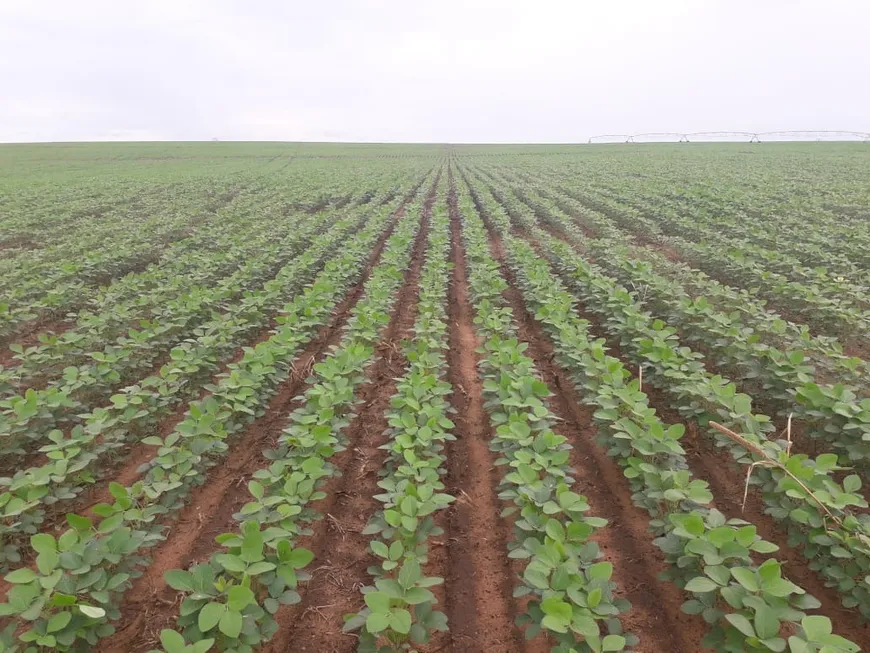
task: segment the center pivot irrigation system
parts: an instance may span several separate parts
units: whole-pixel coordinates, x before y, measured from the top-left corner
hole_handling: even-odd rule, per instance
[[[589,144],[595,143],[618,142],[630,143],[643,142],[686,142],[715,140],[736,141],[746,138],[751,143],[760,143],[764,140],[771,141],[840,140],[870,142],[870,133],[855,131],[804,130],[802,131],[775,131],[761,132],[739,131],[707,131],[687,133],[673,132],[653,132],[634,134],[609,134],[593,136],[588,139]]]

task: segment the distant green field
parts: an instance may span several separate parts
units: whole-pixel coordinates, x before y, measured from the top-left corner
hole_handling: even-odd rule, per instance
[[[854,652],[870,643],[870,508],[864,486],[870,473],[870,143],[534,145],[321,144],[200,142],[0,145],[0,568],[0,651],[424,651],[722,651]]]

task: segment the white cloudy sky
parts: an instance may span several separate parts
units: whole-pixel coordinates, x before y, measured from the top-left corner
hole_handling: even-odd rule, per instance
[[[411,0],[222,0],[0,0],[0,141],[194,139],[345,140],[484,142],[578,141],[597,133],[723,129],[851,129],[870,132],[869,46],[870,3],[865,0],[563,0],[444,0],[422,4]]]

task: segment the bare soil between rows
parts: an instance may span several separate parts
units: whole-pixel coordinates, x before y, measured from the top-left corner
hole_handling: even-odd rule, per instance
[[[371,537],[361,534],[368,520],[382,505],[373,496],[378,493],[379,472],[386,458],[386,452],[379,448],[386,440],[387,421],[385,415],[395,391],[397,378],[403,374],[407,361],[402,351],[402,341],[412,337],[419,293],[419,279],[425,256],[432,207],[441,174],[432,185],[423,207],[420,227],[412,250],[410,262],[394,304],[390,320],[376,348],[376,359],[367,371],[367,380],[356,395],[363,404],[346,430],[347,448],[331,460],[342,474],[331,479],[324,488],[327,497],[313,507],[327,518],[315,524],[312,535],[299,539],[300,544],[316,554],[311,567],[312,578],[301,593],[302,603],[280,610],[277,616],[279,631],[263,650],[268,653],[280,652],[355,651],[357,643],[356,634],[342,633],[343,615],[355,612],[363,607],[361,588],[373,581],[366,568],[376,560],[367,547]]]
[[[248,499],[247,482],[254,471],[268,464],[261,454],[274,446],[294,405],[295,399],[304,389],[309,371],[341,338],[342,330],[353,308],[362,295],[364,286],[398,220],[404,213],[407,200],[395,214],[389,228],[380,236],[360,278],[337,307],[328,325],[323,328],[294,361],[291,375],[282,383],[263,416],[254,421],[234,441],[226,458],[228,462],[212,470],[205,484],[196,489],[172,526],[166,540],[156,547],[152,561],[128,592],[116,633],[99,644],[98,650],[116,652],[147,651],[158,643],[160,629],[174,627],[181,597],[164,582],[163,574],[170,569],[186,567],[208,559],[217,546],[214,536],[232,529],[234,522],[232,516]],[[134,473],[132,460],[127,468],[129,475]]]
[[[310,579],[300,585],[301,602],[277,611],[278,633],[261,649],[268,653],[350,653],[357,648],[358,636],[342,632],[343,616],[363,608],[362,587],[373,583],[367,567],[375,562],[363,527],[382,506],[375,497],[386,457],[387,413],[398,380],[408,367],[402,342],[412,338],[433,208],[440,184],[447,184],[452,269],[448,292],[449,348],[446,353],[455,440],[446,446],[445,490],[457,500],[435,517],[444,534],[430,540],[426,575],[443,576],[445,583],[434,588],[439,608],[447,614],[450,629],[417,649],[424,653],[545,653],[554,643],[542,634],[528,641],[515,621],[529,600],[512,597],[524,564],[507,556],[515,518],[503,516],[498,491],[505,468],[496,466],[490,444],[493,434],[484,399],[469,277],[456,184],[460,177],[483,189],[493,182],[476,173],[468,178],[454,161],[438,174],[427,191],[408,265],[364,382],[358,389],[356,412],[344,433],[347,447],[329,460],[340,472],[324,484],[325,498],[311,506],[322,515],[295,544],[315,552]],[[648,514],[633,504],[631,487],[621,468],[598,441],[593,411],[555,356],[553,335],[536,318],[507,259],[503,241],[476,196],[472,195],[487,229],[490,250],[509,285],[503,296],[517,324],[519,338],[552,393],[547,403],[559,421],[553,428],[570,442],[574,489],[588,498],[590,513],[609,522],[593,536],[604,560],[612,562],[618,597],[627,599],[633,607],[619,617],[626,632],[639,636],[636,652],[698,652],[707,627],[699,616],[686,615],[680,609],[687,596],[674,584],[657,579],[667,565],[648,530]],[[94,651],[143,653],[159,645],[160,629],[175,628],[182,596],[165,583],[164,572],[205,561],[219,548],[214,537],[238,527],[233,515],[250,499],[246,485],[255,471],[269,464],[263,453],[276,445],[287,419],[310,382],[309,371],[339,343],[346,324],[387,241],[419,185],[409,193],[373,249],[359,281],[345,295],[330,318],[294,360],[291,374],[279,386],[264,414],[232,438],[226,457],[208,470],[206,482],[192,491],[183,507],[167,522],[166,538],[151,550],[152,560],[125,596],[115,634],[96,645]],[[812,572],[800,551],[788,546],[784,528],[768,515],[756,489],[743,507],[743,474],[730,458],[707,441],[694,423],[682,419],[668,394],[645,379],[644,389],[652,406],[665,423],[683,422],[687,429],[683,442],[692,473],[709,482],[717,508],[730,517],[743,517],[757,526],[759,534],[781,547],[775,556],[784,563],[786,575],[822,601],[822,608],[812,612],[831,618],[835,632],[860,643],[870,642],[870,627],[841,605],[839,595]],[[135,444],[125,447],[90,490],[71,502],[81,511],[109,498],[108,480],[130,485],[154,454],[154,447]],[[633,371],[637,370],[600,317],[578,301],[576,314],[589,322],[591,334],[605,338],[610,352]],[[22,325],[20,342],[36,344],[39,333],[72,328],[71,322],[45,319]],[[182,420],[188,405],[185,401],[155,428],[165,436]],[[673,260],[680,260],[676,252],[658,241],[638,239]],[[513,233],[529,242],[541,257],[541,245],[527,232],[517,227]],[[547,232],[577,247],[577,243],[550,224],[541,224]],[[255,343],[269,337],[275,322],[251,335]],[[2,350],[0,365],[15,364],[11,350]],[[49,529],[64,526],[59,518],[45,522]],[[323,200],[306,208],[312,213],[325,207]],[[595,235],[593,226],[580,226],[587,235]],[[351,200],[349,196],[338,199],[338,207]],[[10,585],[0,580],[3,593]]]
[[[449,206],[451,222],[451,259],[454,266],[449,297],[450,347],[448,353],[449,379],[453,390],[450,402],[457,413],[453,417],[456,441],[447,449],[448,461],[447,489],[457,500],[449,510],[450,536],[448,543],[450,564],[447,580],[448,616],[454,652],[522,650],[523,639],[513,624],[517,610],[512,596],[513,575],[506,547],[511,537],[508,524],[500,516],[501,506],[497,495],[498,475],[488,444],[492,434],[488,416],[483,407],[482,384],[477,371],[478,356],[476,350],[479,344],[473,328],[473,310],[470,304],[465,254],[452,169],[449,175]]]
[[[639,637],[638,651],[698,651],[705,630],[702,622],[681,612],[680,607],[686,598],[674,585],[659,581],[657,576],[665,567],[663,558],[646,529],[648,515],[633,505],[630,488],[619,467],[595,441],[596,428],[592,420],[592,410],[580,401],[569,375],[555,363],[552,345],[541,326],[528,310],[513,273],[506,263],[501,239],[487,220],[485,213],[481,213],[489,232],[491,250],[509,284],[505,297],[513,311],[519,327],[520,340],[529,344],[527,351],[553,394],[549,401],[550,409],[563,421],[554,430],[567,437],[572,447],[571,462],[575,472],[575,490],[587,497],[592,515],[608,519],[608,525],[594,536],[605,560],[613,563],[617,595],[628,600],[632,606],[630,611],[620,616],[624,629]]]
[[[743,518],[755,525],[763,538],[776,544],[780,550],[774,556],[784,563],[784,574],[822,602],[821,607],[812,612],[830,617],[835,632],[856,642],[870,641],[870,624],[859,624],[853,611],[843,607],[836,591],[825,586],[824,581],[808,568],[806,558],[796,549],[788,545],[785,528],[764,512],[763,502],[755,486],[751,486],[745,509],[742,503],[744,488],[744,470],[731,460],[727,453],[718,450],[705,438],[701,438],[697,424],[683,420],[661,389],[645,384],[644,391],[649,398],[649,403],[665,423],[683,423],[687,434],[682,440],[690,467],[696,477],[707,481],[713,494],[716,507],[728,517]],[[612,355],[618,358],[632,371],[636,368],[622,351],[617,339],[603,327],[597,315],[587,309],[578,301],[577,314],[590,323],[590,331],[597,337],[604,339]],[[517,235],[527,240],[541,257],[541,247],[531,235],[519,230]]]

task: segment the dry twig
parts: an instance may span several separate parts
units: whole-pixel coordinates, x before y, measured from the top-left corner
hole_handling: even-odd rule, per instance
[[[844,523],[796,476],[784,465],[777,460],[769,456],[767,452],[759,445],[751,441],[718,423],[711,421],[710,425],[725,436],[763,459],[751,464],[747,474],[746,488],[748,492],[748,483],[752,469],[757,465],[779,469],[797,483],[819,506],[829,518],[835,522],[842,529]],[[744,507],[746,499],[746,491],[744,495]]]

